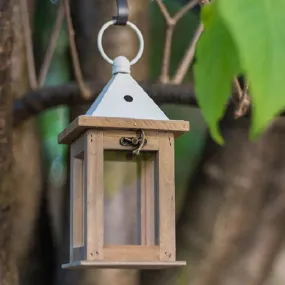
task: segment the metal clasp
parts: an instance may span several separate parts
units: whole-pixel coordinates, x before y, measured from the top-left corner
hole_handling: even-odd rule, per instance
[[[127,0],[117,0],[117,16],[113,16],[113,18],[112,19],[116,21],[115,25],[126,25],[126,24],[128,20],[129,13],[129,9]]]
[[[120,140],[120,144],[123,146],[131,146],[136,148],[131,152],[135,155],[139,155],[141,150],[143,147],[143,146],[147,144],[147,139],[145,139],[145,134],[143,130],[139,130],[138,133],[137,137],[122,137]]]

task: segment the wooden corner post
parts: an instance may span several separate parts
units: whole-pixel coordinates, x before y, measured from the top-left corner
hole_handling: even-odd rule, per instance
[[[176,261],[176,251],[175,228],[175,190],[174,167],[174,137],[173,133],[160,133],[159,136],[158,168],[159,170],[158,176],[159,180],[158,182],[159,192],[159,217],[160,239],[160,261]]]
[[[70,202],[70,262],[81,260],[84,256],[84,239],[83,235],[84,229],[83,227],[84,223],[84,209],[83,205],[84,193],[84,179],[83,175],[84,155],[84,136],[80,136],[71,146],[70,153],[70,159],[71,163],[70,172],[71,181]]]
[[[103,179],[103,131],[99,130],[88,130],[86,133],[85,147],[86,157],[84,165],[85,169],[85,179],[86,183],[84,191],[85,193],[85,199],[84,203],[85,209],[85,215],[84,219],[85,223],[85,252],[86,260],[103,260],[103,254],[103,213],[104,190]]]

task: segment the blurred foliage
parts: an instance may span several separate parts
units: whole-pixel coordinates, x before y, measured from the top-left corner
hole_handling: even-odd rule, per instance
[[[223,24],[220,18],[217,14],[213,14],[213,17],[209,17],[207,24],[204,22],[205,30],[198,43],[196,55],[197,59],[197,64],[194,65],[195,85],[195,90],[198,95],[197,98],[205,119],[211,132],[212,137],[220,144],[224,143],[219,126],[219,121],[223,118],[227,103],[231,93],[233,78],[238,74],[240,66],[236,48],[230,34]],[[210,10],[203,10],[202,16],[205,20],[205,12]],[[212,6],[208,5],[205,7],[209,8]],[[209,50],[209,46],[213,47]]]
[[[231,87],[234,77],[243,75],[249,83],[249,94],[252,104],[251,108],[252,114],[249,135],[251,139],[255,139],[270,125],[271,121],[283,111],[285,106],[285,98],[284,94],[285,86],[284,76],[285,64],[284,52],[285,46],[285,31],[283,27],[285,20],[285,0],[273,1],[264,0],[254,1],[240,0],[238,1],[216,0],[202,8],[202,18],[205,28],[197,46],[197,59],[195,71],[195,90],[198,101],[213,138],[222,145],[223,141],[218,125],[225,112],[225,105],[231,94]],[[240,94],[241,99],[244,94]]]

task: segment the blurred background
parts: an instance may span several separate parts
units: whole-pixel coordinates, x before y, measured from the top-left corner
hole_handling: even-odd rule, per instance
[[[230,107],[220,124],[227,144],[223,147],[216,145],[211,139],[199,110],[194,106],[173,103],[160,105],[170,119],[190,120],[191,131],[176,140],[175,149],[176,209],[177,225],[177,260],[187,260],[187,266],[177,269],[150,271],[122,270],[61,270],[61,264],[68,262],[69,245],[68,188],[69,170],[68,147],[57,144],[57,136],[75,116],[85,113],[89,105],[84,104],[51,108],[30,119],[23,122],[13,130],[13,145],[15,182],[14,187],[18,210],[13,218],[13,250],[19,276],[15,284],[34,285],[54,285],[58,284],[91,285],[115,284],[120,285],[245,285],[283,285],[285,281],[284,223],[285,217],[285,149],[283,144],[285,137],[284,120],[277,119],[256,142],[249,142],[247,134],[250,120],[246,118],[234,119]],[[40,73],[49,40],[56,21],[63,22],[48,72],[42,83],[42,87],[62,85],[75,80],[69,46],[67,27],[63,16],[58,21],[58,12],[61,1],[29,0],[28,4],[36,72]],[[114,15],[116,10],[116,0],[71,0],[70,5],[77,49],[84,80],[105,85],[111,77],[111,66],[103,61],[97,49],[97,34],[102,25]],[[162,84],[160,75],[162,67],[166,30],[165,22],[157,1],[143,0],[129,0],[130,20],[142,30],[146,44],[143,58],[132,68],[132,75],[136,80]],[[12,70],[13,93],[16,98],[22,97],[30,88],[27,67],[27,58],[20,1],[14,1],[12,12],[14,39]],[[174,28],[169,73],[170,79],[174,76],[200,22],[198,4],[182,17]],[[128,28],[112,27],[104,34],[103,45],[111,59],[118,55],[133,57],[137,50],[137,38]],[[163,0],[170,16],[179,11],[189,1],[175,0]],[[180,84],[194,84],[191,66]],[[121,231],[129,231],[123,222],[119,227]]]

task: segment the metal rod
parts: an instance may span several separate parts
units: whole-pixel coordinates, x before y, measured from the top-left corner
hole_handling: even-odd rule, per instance
[[[129,13],[129,9],[127,0],[116,0],[117,4],[117,16],[113,16],[113,18],[111,19],[116,20],[115,26],[116,25],[126,25],[126,24],[128,20]]]

